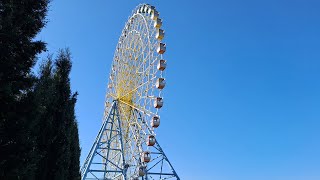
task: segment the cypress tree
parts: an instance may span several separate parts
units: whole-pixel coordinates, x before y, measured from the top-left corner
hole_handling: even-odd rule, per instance
[[[35,114],[34,115],[36,123],[37,121],[37,125],[34,129],[33,133],[34,131],[36,138],[36,145],[38,152],[38,158],[39,160],[37,166],[36,175],[36,179],[49,179],[48,175],[50,171],[51,165],[50,163],[54,163],[54,160],[50,159],[51,150],[52,142],[54,139],[55,134],[54,133],[54,118],[53,114],[56,110],[55,103],[55,93],[53,75],[53,63],[50,56],[47,61],[40,67],[40,75],[36,83],[34,90],[34,102],[35,106],[34,110]]]
[[[70,149],[71,155],[68,178],[66,179],[71,180],[79,180],[81,179],[80,168],[80,156],[81,151],[79,142],[78,125],[76,121],[74,119],[72,126],[71,125],[70,138],[71,136],[70,145]]]
[[[56,166],[52,167],[53,171],[52,178],[62,180],[67,178],[68,168],[70,164],[70,151],[68,151],[70,146],[69,141],[68,131],[72,121],[72,115],[70,112],[70,104],[71,106],[70,98],[71,94],[70,85],[69,74],[71,69],[70,56],[68,52],[61,50],[55,63],[56,68],[54,76],[54,82],[56,93],[56,106],[57,108],[55,114],[55,119],[54,123],[56,128],[55,129],[55,134],[56,136],[53,142],[53,147],[54,153],[53,155]]]
[[[69,50],[61,50],[58,55],[54,63],[54,67],[52,67],[52,61],[49,59],[43,67],[42,65],[40,76],[35,89],[36,101],[38,104],[39,128],[40,126],[39,133],[42,137],[38,137],[38,145],[41,158],[39,163],[37,177],[39,179],[73,180],[80,179],[79,168],[80,170],[79,164],[80,150],[77,123],[74,110],[75,106],[77,93],[72,94],[71,92],[69,75],[71,70],[71,58]]]
[[[33,102],[29,92],[32,91],[35,78],[31,73],[31,69],[35,63],[37,55],[45,50],[45,43],[41,41],[37,41],[33,40],[39,31],[44,27],[46,23],[45,19],[48,5],[48,0],[27,0],[23,1],[15,0],[0,0],[0,85],[0,134],[0,179],[22,179],[33,177],[37,162],[36,154],[37,150],[35,146],[35,138],[31,136],[33,127],[36,125],[32,117],[32,109]]]

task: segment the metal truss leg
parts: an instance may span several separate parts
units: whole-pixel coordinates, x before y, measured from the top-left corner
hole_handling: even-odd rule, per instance
[[[124,155],[121,124],[117,103],[118,102],[114,102],[107,117],[104,121],[95,140],[87,157],[84,164],[81,169],[82,180],[89,179],[114,179],[121,176],[125,180],[126,180],[126,169]]]

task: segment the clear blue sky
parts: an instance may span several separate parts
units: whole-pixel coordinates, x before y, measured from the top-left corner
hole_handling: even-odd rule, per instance
[[[168,61],[168,68],[166,72],[167,84],[165,91],[165,105],[162,111],[162,123],[158,131],[158,139],[182,180],[320,180],[320,16],[320,0],[267,0],[263,1],[251,0],[198,0],[194,1],[150,0],[145,2],[155,5],[163,18],[166,34],[167,52],[165,56]],[[70,47],[73,58],[73,67],[71,75],[72,90],[79,92],[76,110],[79,126],[82,151],[81,164],[90,149],[101,124],[107,81],[115,47],[122,29],[133,8],[144,1],[138,0],[53,0],[48,18],[49,23],[38,38],[45,40],[51,53],[56,52],[59,48]]]

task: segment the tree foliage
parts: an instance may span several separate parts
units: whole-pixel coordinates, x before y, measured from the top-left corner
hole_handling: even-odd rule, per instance
[[[48,9],[49,0],[1,0],[0,3],[0,179],[80,179],[79,170],[79,161],[80,151],[77,124],[74,111],[77,93],[73,94],[71,92],[69,75],[71,70],[71,59],[69,50],[62,50],[54,61],[51,56],[41,67],[38,78],[32,74],[32,69],[36,62],[38,55],[46,50],[46,44],[41,41],[33,40],[36,36],[46,24],[46,16]]]
[[[43,135],[37,140],[41,156],[39,168],[37,174],[39,179],[55,179],[59,180],[68,179],[79,179],[79,161],[80,151],[77,124],[74,111],[77,93],[71,94],[70,81],[69,75],[71,70],[71,61],[70,52],[67,50],[61,50],[53,64],[51,57],[43,66],[42,65],[39,80],[36,84],[35,89],[36,102],[38,102],[39,128],[39,134]]]
[[[0,78],[0,155],[0,176],[5,176],[22,177],[28,174],[33,175],[36,164],[35,151],[34,145],[36,140],[31,136],[31,128],[36,125],[31,121],[32,107],[32,98],[28,95],[33,86],[35,78],[31,74],[31,69],[35,63],[37,55],[45,50],[45,42],[32,40],[46,23],[45,18],[47,12],[48,0],[28,0],[24,1],[12,0],[0,0]]]

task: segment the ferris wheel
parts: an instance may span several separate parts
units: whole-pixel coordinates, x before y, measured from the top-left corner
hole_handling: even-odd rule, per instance
[[[160,124],[160,110],[163,105],[163,90],[166,84],[164,74],[167,64],[163,56],[166,51],[166,45],[163,41],[165,33],[162,27],[162,21],[156,8],[148,4],[141,4],[134,9],[123,29],[116,48],[110,72],[108,87],[106,96],[104,116],[102,126],[86,160],[81,170],[82,179],[119,179],[123,180],[154,179],[179,179],[179,177],[156,139],[156,130]]]

